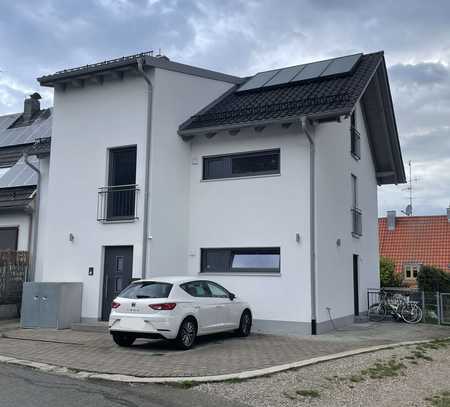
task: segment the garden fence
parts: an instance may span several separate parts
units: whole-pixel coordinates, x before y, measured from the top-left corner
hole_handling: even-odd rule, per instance
[[[410,301],[414,301],[422,308],[423,314],[422,322],[433,324],[450,324],[450,293],[432,292],[426,292],[413,288],[394,288],[386,287],[381,290],[393,295],[401,295],[409,298]],[[368,305],[369,307],[379,302],[380,289],[368,289]]]
[[[21,303],[23,283],[26,279],[28,271],[29,259],[28,251],[0,251],[0,305],[15,304],[19,305]]]

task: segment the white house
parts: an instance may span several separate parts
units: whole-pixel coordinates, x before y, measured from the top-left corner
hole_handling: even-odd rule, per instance
[[[41,85],[55,88],[50,169],[41,173],[41,204],[35,281],[83,282],[82,317],[88,321],[108,318],[111,299],[134,278],[185,274],[215,279],[253,304],[255,328],[262,331],[299,334],[323,332],[331,327],[330,315],[336,325],[351,322],[355,315],[366,310],[366,289],[378,286],[377,184],[402,183],[405,178],[383,53],[361,54],[255,74],[249,78],[240,78],[173,62],[166,57],[141,54],[64,71],[38,78]]]

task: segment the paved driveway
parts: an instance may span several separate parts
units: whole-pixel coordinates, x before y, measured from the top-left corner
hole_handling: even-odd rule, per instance
[[[270,367],[369,346],[450,336],[450,328],[428,325],[419,325],[415,326],[396,323],[370,323],[353,325],[348,329],[315,337],[293,337],[269,335],[252,335],[247,338],[237,338],[227,334],[201,338],[194,349],[187,351],[178,351],[165,341],[152,341],[138,340],[132,348],[118,348],[107,333],[80,332],[68,330],[31,330],[11,329],[3,332],[0,342],[0,355],[71,368],[77,370],[138,376],[145,377],[207,376],[234,373]]]

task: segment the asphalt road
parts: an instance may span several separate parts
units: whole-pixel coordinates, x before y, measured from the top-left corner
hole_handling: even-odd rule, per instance
[[[192,389],[187,390],[163,385],[133,385],[101,381],[90,381],[74,379],[67,377],[43,373],[35,370],[4,364],[0,364],[0,407],[9,407],[96,407],[189,407],[244,407],[244,405],[234,402],[230,402],[218,397]]]

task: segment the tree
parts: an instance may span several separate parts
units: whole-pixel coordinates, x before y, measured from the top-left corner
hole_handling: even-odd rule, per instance
[[[435,266],[424,265],[419,272],[417,278],[418,287],[422,290],[426,292],[450,292],[450,275],[441,269]]]
[[[403,274],[395,272],[395,264],[393,260],[385,257],[380,257],[380,283],[381,287],[401,287],[403,283]]]

